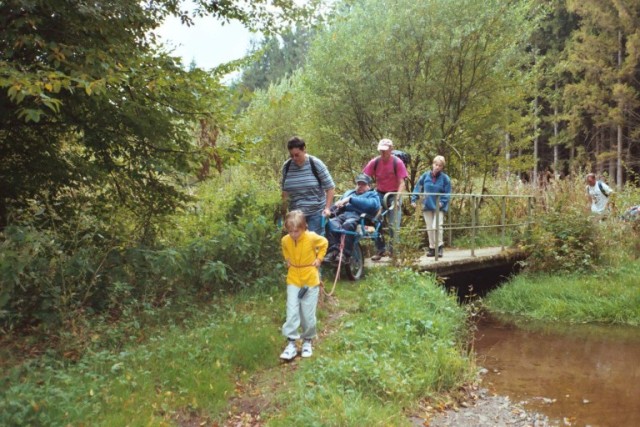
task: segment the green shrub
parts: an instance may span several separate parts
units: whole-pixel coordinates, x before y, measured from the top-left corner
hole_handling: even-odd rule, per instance
[[[27,325],[40,325],[49,333],[84,315],[107,313],[114,319],[126,312],[139,312],[175,302],[199,301],[216,293],[234,291],[250,287],[265,287],[277,282],[284,273],[280,253],[280,231],[272,219],[279,203],[278,191],[268,191],[269,185],[255,187],[249,175],[235,172],[202,186],[203,198],[194,208],[176,218],[155,246],[145,246],[127,239],[121,232],[107,226],[97,218],[82,214],[66,222],[63,227],[46,225],[38,215],[24,216],[20,222],[9,226],[0,234],[0,325],[10,328]]]
[[[89,308],[107,284],[105,275],[111,253],[107,244],[96,242],[97,232],[86,232],[77,236],[77,241],[70,242],[54,230],[38,229],[31,225],[14,225],[6,227],[0,237],[0,323],[7,325],[30,324],[43,322],[57,324],[70,314],[82,308]]]
[[[551,211],[539,216],[534,224],[525,233],[522,245],[530,254],[525,264],[527,271],[564,272],[584,272],[593,270],[599,261],[601,253],[601,247],[598,243],[599,239],[599,229],[597,223],[581,209],[570,207],[561,211]]]

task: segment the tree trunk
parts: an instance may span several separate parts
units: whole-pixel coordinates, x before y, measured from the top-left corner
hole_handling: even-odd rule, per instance
[[[611,154],[616,151],[616,139],[614,136],[613,127],[610,131],[608,148],[607,150],[609,153],[607,157],[608,158],[607,162],[608,166],[608,174],[611,181],[615,178],[616,174],[615,173],[615,162]]]
[[[623,184],[622,165],[622,154],[623,136],[623,132],[622,123],[618,123],[617,128],[617,152],[616,160],[617,158],[616,168],[616,184],[618,189],[621,189]],[[619,50],[618,51],[618,66],[619,70],[622,66],[623,48],[623,38],[622,31],[619,30],[618,33]],[[624,105],[619,105],[620,109],[621,119],[624,120],[625,113],[624,109]],[[619,104],[623,103],[620,99]]]
[[[558,180],[559,176],[558,170],[559,156],[558,137],[559,133],[558,112],[557,100],[555,101],[553,106],[554,114],[553,126],[554,136],[554,141],[555,141],[553,149],[553,167],[554,179]],[[554,85],[555,93],[557,93],[558,89],[558,85],[557,80]]]
[[[601,173],[602,169],[602,164],[600,159],[601,145],[602,133],[600,130],[596,130],[595,147],[594,155],[595,159],[595,163],[596,169],[594,170],[598,173]]]
[[[509,145],[510,140],[509,133],[505,131],[504,142],[504,147],[506,166],[506,170],[505,177],[507,181],[509,180],[510,176],[510,162],[511,158],[510,149],[510,143]]]
[[[538,171],[539,153],[538,148],[539,144],[538,127],[538,99],[537,95],[534,99],[534,124],[533,128],[534,132],[534,138],[533,157],[534,165],[533,163],[532,181],[534,184],[538,182]]]
[[[570,143],[569,152],[569,161],[570,165],[569,169],[571,177],[573,175],[575,164],[574,166],[575,152],[575,143],[573,139],[571,139],[569,145]]]

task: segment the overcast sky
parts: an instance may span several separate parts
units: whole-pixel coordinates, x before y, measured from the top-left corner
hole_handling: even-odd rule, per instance
[[[182,24],[178,18],[170,17],[156,32],[167,47],[174,48],[174,54],[183,58],[183,62],[187,67],[194,59],[198,67],[205,69],[210,69],[219,65],[245,56],[249,48],[251,39],[258,39],[257,35],[249,32],[244,26],[236,21],[223,25],[218,20],[211,18],[194,18],[195,25],[188,27]]]

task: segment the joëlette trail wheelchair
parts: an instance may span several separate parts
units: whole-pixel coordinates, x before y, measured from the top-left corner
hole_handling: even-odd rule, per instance
[[[360,241],[363,239],[370,239],[374,240],[381,236],[383,220],[388,211],[381,209],[375,217],[362,213],[354,231],[333,228],[330,218],[326,220],[326,229],[325,236],[331,232],[341,234],[340,245],[340,255],[342,255],[346,236],[353,236],[353,247],[351,251],[350,261],[348,263],[337,261],[331,263],[332,268],[336,268],[341,267],[349,280],[356,281],[364,277],[364,255]]]

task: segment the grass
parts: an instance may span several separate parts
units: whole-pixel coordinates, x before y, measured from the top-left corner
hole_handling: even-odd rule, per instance
[[[524,316],[533,319],[578,323],[594,322],[640,326],[640,260],[629,260],[626,264],[617,268],[613,271],[607,270],[589,274],[578,274],[552,275],[542,274],[520,275],[487,296],[484,303],[488,310],[498,313]]]
[[[473,361],[466,353],[466,316],[464,310],[428,277],[407,270],[372,273],[366,282],[338,284],[338,306],[321,308],[319,314],[320,325],[335,331],[318,343],[313,358],[283,366],[277,358],[283,344],[279,331],[284,315],[284,300],[282,287],[274,287],[269,293],[230,295],[183,321],[167,320],[167,326],[145,331],[147,338],[140,343],[130,342],[116,351],[88,349],[77,361],[69,361],[54,352],[5,369],[0,385],[0,426],[37,425],[60,426],[89,424],[99,426],[125,425],[136,426],[148,425],[211,424],[223,422],[229,412],[230,401],[260,372],[273,379],[262,389],[273,394],[271,409],[263,412],[263,419],[270,417],[270,425],[406,425],[405,408],[428,396],[435,397],[463,383],[472,376]]]
[[[278,317],[272,305],[262,303],[273,298],[268,295],[246,295],[226,300],[224,308],[210,307],[211,312],[200,312],[201,316],[185,322],[183,326],[171,326],[155,330],[152,337],[141,345],[130,345],[118,352],[103,351],[86,353],[78,362],[70,363],[55,357],[42,357],[12,368],[3,376],[0,397],[0,425],[81,425],[90,421],[91,425],[173,425],[176,418],[183,412],[194,413],[205,419],[215,418],[233,394],[236,381],[249,375],[256,370],[274,366],[278,361],[272,356],[279,351],[280,343],[277,329],[273,328],[274,316]]]
[[[465,351],[467,328],[465,310],[457,305],[455,298],[433,283],[433,279],[404,269],[374,274],[358,288],[359,305],[355,311],[344,318],[339,331],[326,338],[312,363],[305,363],[300,366],[293,385],[281,402],[284,408],[268,424],[276,426],[300,425],[321,426],[365,425],[370,426],[409,425],[404,408],[414,405],[423,398],[452,390],[471,378],[474,364]]]

